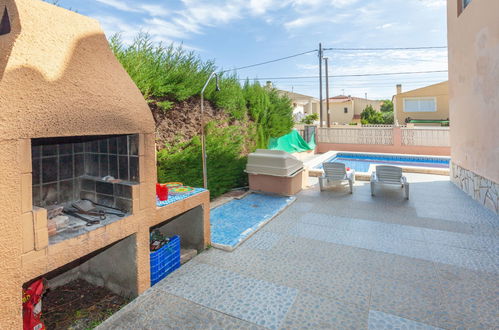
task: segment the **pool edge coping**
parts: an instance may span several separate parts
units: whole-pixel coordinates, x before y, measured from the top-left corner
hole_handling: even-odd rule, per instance
[[[451,157],[447,156],[422,155],[412,154],[386,153],[365,152],[346,151],[329,151],[305,163],[304,165],[308,170],[309,176],[314,177],[322,176],[324,172],[322,169],[315,169],[314,167],[335,156],[339,153],[363,154],[378,155],[384,155],[408,157],[427,157],[445,159],[451,160]],[[412,166],[396,165],[404,170],[402,172],[411,173],[433,174],[437,175],[450,175],[450,168],[441,168],[417,166]],[[356,179],[363,181],[369,181],[376,164],[370,164],[368,172],[356,172]]]

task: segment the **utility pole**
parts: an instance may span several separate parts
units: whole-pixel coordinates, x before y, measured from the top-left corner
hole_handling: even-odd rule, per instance
[[[330,127],[330,120],[329,101],[329,83],[328,64],[328,57],[324,57],[325,65],[325,69],[326,87],[326,104],[327,122],[327,127]]]
[[[319,43],[319,55],[318,53],[319,59],[319,84],[320,92],[319,90],[320,104],[320,127],[323,127],[323,108],[322,89],[323,91],[322,84],[322,68],[323,54],[322,45],[323,44]]]

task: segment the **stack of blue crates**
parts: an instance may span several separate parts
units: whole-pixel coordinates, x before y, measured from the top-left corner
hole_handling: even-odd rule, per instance
[[[170,238],[169,242],[159,249],[150,253],[150,262],[151,282],[151,286],[155,284],[164,278],[169,274],[180,267],[180,236],[174,236]]]

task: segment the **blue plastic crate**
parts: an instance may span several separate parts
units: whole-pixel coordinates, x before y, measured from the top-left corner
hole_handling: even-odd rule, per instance
[[[150,262],[151,282],[151,286],[155,284],[164,278],[169,274],[180,267],[180,236],[174,236],[170,238],[169,243],[165,245],[158,250],[150,253]]]

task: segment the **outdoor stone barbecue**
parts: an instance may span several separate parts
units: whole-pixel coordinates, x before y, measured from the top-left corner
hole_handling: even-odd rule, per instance
[[[39,0],[0,0],[0,17],[3,17],[0,36],[0,203],[0,293],[1,316],[0,329],[20,329],[22,325],[21,301],[23,285],[43,276],[63,283],[75,278],[83,278],[98,285],[103,285],[115,292],[133,297],[150,287],[149,252],[149,230],[176,216],[176,224],[169,227],[187,237],[190,229],[181,226],[179,220],[196,227],[193,243],[199,250],[209,245],[209,193],[205,191],[192,198],[161,208],[156,208],[155,187],[156,181],[154,121],[144,98],[114,56],[97,21]],[[69,233],[58,233],[49,237],[47,216],[53,207],[70,204],[83,198],[102,205],[102,209],[116,213],[94,225],[81,227]],[[179,216],[194,208],[201,209],[190,216]],[[76,220],[70,214],[70,222]]]

